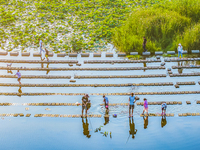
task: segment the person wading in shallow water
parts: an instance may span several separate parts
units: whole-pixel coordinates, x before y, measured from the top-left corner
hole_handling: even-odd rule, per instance
[[[87,108],[88,98],[89,98],[88,94],[85,94],[82,98],[82,118],[83,116],[83,112],[85,108],[85,114],[87,117]]]
[[[131,96],[129,98],[129,117],[133,116],[134,102],[135,104],[136,100],[134,94],[135,93],[131,93]],[[132,114],[131,112],[132,109]]]
[[[104,99],[103,101],[105,104],[106,111],[108,114],[109,110],[109,102],[108,98],[104,95],[103,94],[103,99]]]
[[[38,39],[39,41],[40,55],[41,53],[42,52],[46,52],[42,49],[43,45],[42,43],[43,43],[41,39]]]
[[[160,115],[163,115],[161,116],[166,115],[166,110],[167,106],[166,102],[163,102],[161,105],[162,114]]]
[[[18,77],[18,79],[17,79],[20,85],[21,83],[21,73],[19,71],[19,69],[15,75],[19,76]]]
[[[143,37],[143,46],[144,52],[147,52],[146,45],[147,41],[145,37]]]
[[[146,112],[148,116],[148,103],[146,98],[142,99],[144,100],[144,106],[142,115],[144,115],[144,112]]]

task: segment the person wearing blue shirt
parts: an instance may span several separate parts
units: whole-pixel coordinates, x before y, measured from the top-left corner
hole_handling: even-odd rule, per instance
[[[103,96],[104,100],[102,101],[105,103],[105,107],[107,112],[109,111],[109,107],[108,109],[109,103],[108,99],[104,94]]]
[[[129,98],[129,117],[133,116],[133,115],[134,104],[136,100],[134,94],[135,93],[131,93],[131,96]],[[130,110],[131,111],[132,108],[132,116],[131,114]]]

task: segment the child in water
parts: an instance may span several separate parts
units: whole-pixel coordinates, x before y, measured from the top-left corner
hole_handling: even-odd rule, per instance
[[[163,102],[161,105],[162,115],[165,115],[167,106],[166,102]]]
[[[146,112],[148,116],[148,103],[146,98],[144,98],[144,107],[142,115],[144,115],[144,112]]]

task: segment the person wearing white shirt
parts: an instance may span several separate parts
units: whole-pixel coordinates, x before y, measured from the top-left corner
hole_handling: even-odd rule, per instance
[[[41,55],[41,51],[44,52],[45,52],[42,48],[42,40],[39,39],[40,52]]]
[[[178,50],[178,58],[179,58],[181,54],[181,59],[183,57],[182,54],[183,49],[181,44],[179,43],[177,50]]]

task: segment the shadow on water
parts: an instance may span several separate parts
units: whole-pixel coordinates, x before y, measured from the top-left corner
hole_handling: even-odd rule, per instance
[[[182,74],[183,70],[183,68],[179,68],[178,71],[179,74]],[[178,66],[183,66],[183,62],[178,62]]]
[[[147,129],[148,123],[148,116],[143,116],[144,124],[144,129]]]
[[[166,116],[162,116],[161,123],[161,127],[163,128],[167,123]]]
[[[130,135],[128,136],[132,135],[133,140],[135,137],[136,132],[137,134],[137,129],[135,129],[135,125],[133,117],[130,117],[129,120],[129,124],[130,128],[129,133]]]
[[[19,95],[17,96],[21,97],[20,93],[21,95],[22,92],[21,87],[20,85],[18,91]]]
[[[147,67],[146,63],[143,63],[143,66],[146,67]],[[146,70],[147,69],[144,69],[144,73]]]
[[[47,70],[46,74],[47,76],[50,71],[48,68],[49,68],[49,63],[47,63],[47,68],[46,66]]]
[[[8,75],[9,73],[12,74],[13,74],[12,70],[7,70]]]
[[[109,122],[109,115],[107,110],[104,117],[105,121],[104,125],[108,124]]]
[[[84,135],[88,138],[90,138],[91,137],[89,129],[89,125],[87,117],[86,117],[84,122],[84,118],[82,118],[83,132],[83,136]]]

